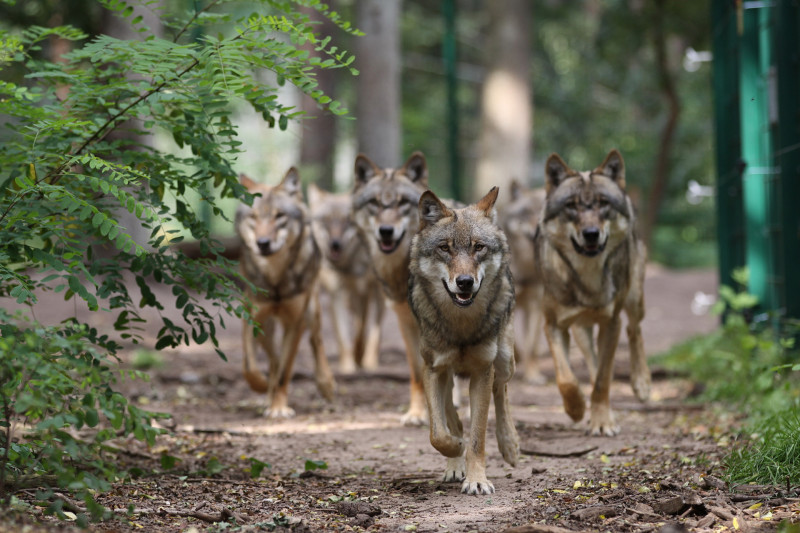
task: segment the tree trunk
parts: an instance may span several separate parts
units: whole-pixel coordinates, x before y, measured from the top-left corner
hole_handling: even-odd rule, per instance
[[[530,0],[497,0],[488,3],[490,22],[488,41],[488,73],[483,85],[481,99],[481,129],[479,139],[479,154],[474,185],[472,192],[473,198],[480,198],[494,185],[502,187],[497,205],[508,203],[508,186],[513,178],[528,183],[529,177],[533,110],[530,77],[530,28],[531,4]]]
[[[400,38],[399,34],[400,0],[358,0],[357,11],[357,27],[366,34],[356,39],[356,66],[361,73],[357,78],[357,126],[358,150],[366,154],[380,166],[397,166],[401,164],[400,83]]]
[[[668,104],[668,113],[667,120],[661,132],[661,139],[655,165],[653,179],[649,189],[646,209],[642,210],[642,237],[645,243],[649,246],[668,184],[671,167],[671,159],[675,133],[681,110],[680,103],[675,86],[675,80],[668,61],[666,36],[664,26],[664,6],[665,0],[656,0],[653,24],[654,32],[656,57],[660,88]]]
[[[325,109],[321,109],[315,101],[309,96],[302,93],[300,107],[306,114],[301,121],[300,171],[304,181],[308,183],[315,183],[322,188],[329,191],[333,190],[334,157],[336,141],[336,116]],[[317,73],[318,88],[333,99],[336,86],[335,80],[337,71],[333,69],[319,69]],[[319,15],[315,9],[302,8],[313,20],[321,22],[315,30],[323,36],[333,35],[337,27],[325,17]],[[307,43],[306,48],[314,56],[322,56],[323,53],[315,51],[313,45]]]

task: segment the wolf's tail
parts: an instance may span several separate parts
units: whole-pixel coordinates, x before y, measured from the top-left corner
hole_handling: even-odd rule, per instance
[[[252,390],[259,393],[266,393],[269,389],[269,383],[265,375],[258,369],[252,353],[248,353],[246,349],[243,359],[243,376]]]

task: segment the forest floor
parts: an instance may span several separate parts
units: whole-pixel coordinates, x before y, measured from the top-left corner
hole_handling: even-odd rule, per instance
[[[729,449],[737,420],[718,407],[687,402],[694,385],[655,367],[652,400],[645,405],[635,400],[628,383],[627,340],[622,334],[611,397],[621,431],[615,438],[586,436],[587,421],[572,423],[563,411],[549,357],[541,358],[547,384],[534,386],[515,378],[510,385],[512,410],[521,438],[523,455],[514,468],[503,462],[494,439],[493,412],[487,437],[487,474],[497,491],[489,496],[461,495],[459,485],[440,482],[445,460],[430,445],[427,427],[404,427],[399,420],[408,400],[407,368],[396,320],[388,311],[384,321],[380,371],[346,376],[337,374],[338,392],[334,403],[323,402],[312,380],[308,342],[302,342],[289,401],[298,414],[294,419],[277,421],[263,418],[264,398],[251,392],[241,377],[240,323],[231,318],[219,340],[230,361],[226,363],[204,345],[163,352],[166,365],[151,372],[151,381],[126,381],[120,386],[139,406],[173,415],[166,425],[172,430],[150,448],[135,440],[117,442],[121,467],[136,468],[141,475],[97,496],[100,503],[119,512],[120,518],[92,525],[89,530],[106,532],[337,531],[489,532],[632,531],[772,531],[782,519],[798,519],[799,501],[777,487],[755,486],[725,487],[720,462]],[[716,276],[710,271],[671,271],[650,265],[646,282],[647,316],[643,324],[646,349],[652,356],[693,335],[714,330],[718,317],[692,314],[690,305],[696,291],[716,293]],[[38,515],[0,521],[0,531],[71,531],[69,524]],[[335,344],[330,322],[325,315],[325,343],[335,369]],[[586,375],[580,356],[573,354],[574,367],[585,383]],[[172,469],[162,470],[161,456],[177,458]],[[268,463],[257,478],[250,478],[251,467]],[[19,499],[33,501],[33,493],[20,492]],[[462,420],[467,418],[469,409],[461,408]],[[133,349],[123,356],[130,361]]]

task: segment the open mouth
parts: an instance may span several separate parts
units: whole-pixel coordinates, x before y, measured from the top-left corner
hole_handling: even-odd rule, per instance
[[[386,254],[390,254],[396,250],[401,242],[405,234],[405,230],[398,239],[391,238],[385,239],[387,238],[382,238],[378,240],[379,247],[382,252]]]
[[[450,291],[447,284],[445,280],[441,280],[446,291],[456,305],[460,307],[467,307],[471,305],[474,301],[475,297],[478,293],[466,292],[460,292],[454,293]]]
[[[574,249],[580,254],[589,257],[593,257],[601,253],[605,248],[607,242],[607,238],[603,243],[599,243],[586,244],[583,246],[579,245],[575,239],[571,237],[571,239]]]

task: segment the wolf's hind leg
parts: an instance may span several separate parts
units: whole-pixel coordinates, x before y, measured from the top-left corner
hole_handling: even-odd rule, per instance
[[[496,426],[496,436],[499,449],[505,461],[515,467],[520,451],[519,437],[511,415],[507,387],[514,372],[514,360],[511,354],[511,348],[514,336],[513,329],[509,326],[499,344],[498,349],[498,354],[494,362],[495,370],[493,384],[493,394],[495,406]]]
[[[631,386],[636,396],[640,401],[645,402],[649,400],[651,388],[651,376],[644,347],[640,324],[644,316],[643,291],[632,288],[625,306],[625,310],[628,318],[627,334],[629,339],[631,374]]]

